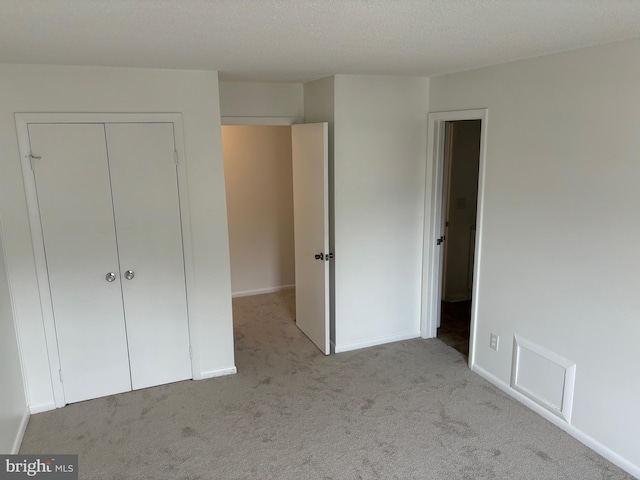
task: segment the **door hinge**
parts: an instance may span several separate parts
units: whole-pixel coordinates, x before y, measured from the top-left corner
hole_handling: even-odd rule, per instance
[[[436,240],[436,244],[437,246],[441,245],[444,241],[446,237],[444,235],[442,236]]]
[[[26,157],[29,158],[30,162],[31,169],[34,170],[35,166],[34,160],[40,160],[42,156],[37,156],[32,154],[34,153],[31,153]]]
[[[334,258],[334,254],[332,253],[327,253],[325,256],[325,261],[328,261]]]
[[[63,380],[62,371],[63,370],[59,369],[59,373],[60,383],[63,383]]]
[[[177,151],[174,151],[174,162],[176,166],[177,166],[179,162],[179,158],[178,153]]]

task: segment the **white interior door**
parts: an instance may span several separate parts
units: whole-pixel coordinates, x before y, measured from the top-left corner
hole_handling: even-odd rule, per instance
[[[328,355],[330,351],[329,266],[327,255],[329,251],[328,180],[328,123],[292,125],[292,156],[293,178],[296,293],[296,324],[321,351]]]
[[[132,386],[136,389],[192,378],[181,224],[173,127],[172,123],[131,123],[127,124],[106,124],[106,131],[120,263],[122,275],[122,286],[128,339]]]
[[[31,152],[36,158],[33,165],[53,308],[65,399],[66,404],[126,391],[131,389],[117,250],[104,128],[103,124],[31,124],[28,128]],[[115,275],[110,283],[105,276],[111,272]]]
[[[438,264],[440,271],[439,276],[441,280],[438,285],[437,303],[436,307],[437,315],[437,327],[441,327],[441,322],[442,302],[445,296],[445,292],[447,271],[447,261],[450,241],[448,228],[450,211],[450,188],[452,159],[453,137],[453,126],[452,122],[444,122],[444,139],[445,145],[443,155],[443,180],[442,178],[441,216],[438,227],[441,233],[440,238],[441,238],[438,259]]]

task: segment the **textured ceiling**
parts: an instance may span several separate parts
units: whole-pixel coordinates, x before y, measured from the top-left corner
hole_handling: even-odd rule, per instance
[[[0,0],[0,62],[147,67],[219,70],[222,79],[234,80],[298,82],[340,73],[366,74],[431,75],[462,70],[618,40],[640,36],[640,1],[636,0]]]

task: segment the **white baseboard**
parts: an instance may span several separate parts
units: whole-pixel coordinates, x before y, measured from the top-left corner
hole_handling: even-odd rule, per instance
[[[11,454],[18,454],[24,437],[30,416],[30,411],[28,407],[25,407],[25,410],[21,419],[18,430],[16,433],[16,438],[15,438],[11,452]]]
[[[34,414],[52,410],[56,409],[56,405],[53,401],[48,403],[33,405],[32,404],[29,408],[31,414]]]
[[[372,339],[345,345],[335,345],[335,353],[340,353],[359,349],[389,343],[421,337],[419,331],[394,336]]]
[[[290,285],[286,285],[259,289],[242,291],[236,292],[232,292],[232,298],[240,297],[258,295],[262,294],[273,293],[296,288],[294,283]]]
[[[235,374],[237,373],[237,368],[234,366],[226,368],[209,371],[201,372],[199,377],[193,380],[199,380],[217,377]]]
[[[640,466],[636,465],[583,432],[574,426],[567,423],[564,420],[517,391],[481,367],[474,365],[470,368],[480,376],[543,417],[603,457],[635,477],[640,479]]]

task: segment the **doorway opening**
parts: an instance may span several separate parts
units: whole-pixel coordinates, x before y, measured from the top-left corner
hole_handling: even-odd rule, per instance
[[[481,119],[449,121],[445,122],[444,181],[444,229],[441,308],[440,322],[437,331],[437,337],[467,357],[469,353],[469,345],[475,247],[478,188]]]
[[[295,284],[294,223],[292,165],[291,126],[267,125],[222,125],[222,140],[227,204],[232,292],[233,297],[251,296],[293,289]]]
[[[468,366],[473,367],[481,257],[484,179],[487,109],[430,113],[428,119],[429,149],[427,153],[427,189],[432,193],[425,200],[425,229],[424,233],[422,334],[422,338],[439,338],[468,357]]]
[[[296,311],[293,191],[291,133],[291,125],[222,125],[221,129],[227,208],[234,333],[234,349],[238,366],[241,370],[245,352],[254,350],[258,341],[252,334],[260,331],[259,340],[275,344],[282,340],[273,337],[268,326],[273,318],[291,333],[295,327]],[[240,332],[252,332],[248,338]]]
[[[330,354],[329,291],[329,247],[328,224],[328,124],[307,124],[303,125],[222,125],[222,139],[227,199],[232,293],[234,305],[247,302],[236,297],[265,296],[254,301],[282,302],[291,320],[325,354]]]

